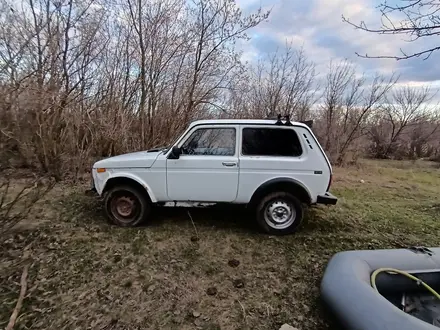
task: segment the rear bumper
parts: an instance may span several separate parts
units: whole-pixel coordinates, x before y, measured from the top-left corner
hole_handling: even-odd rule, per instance
[[[318,195],[316,204],[334,205],[337,203],[337,197],[328,192],[326,192],[326,193],[322,195]]]

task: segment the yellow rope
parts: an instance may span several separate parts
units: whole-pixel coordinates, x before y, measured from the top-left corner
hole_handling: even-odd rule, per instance
[[[376,278],[378,274],[384,272],[401,274],[417,282],[417,283],[422,285],[436,297],[440,300],[440,294],[436,292],[433,288],[418,278],[412,275],[405,271],[400,270],[391,268],[379,268],[372,273],[371,278],[371,284],[374,289],[378,292],[379,292],[376,285]]]

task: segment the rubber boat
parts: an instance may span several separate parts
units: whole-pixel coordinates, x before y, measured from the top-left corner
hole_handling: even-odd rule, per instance
[[[321,296],[326,306],[335,317],[343,328],[361,330],[439,330],[440,324],[440,263],[440,248],[415,247],[407,249],[356,251],[341,252],[334,255],[328,264],[321,283]]]

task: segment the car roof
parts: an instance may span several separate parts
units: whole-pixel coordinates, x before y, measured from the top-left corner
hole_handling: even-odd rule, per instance
[[[262,119],[211,119],[209,120],[198,120],[191,123],[190,127],[192,127],[200,125],[214,125],[219,124],[226,125],[224,124],[239,125],[275,125],[277,121],[278,120]],[[292,125],[308,128],[308,126],[303,123],[291,121]]]

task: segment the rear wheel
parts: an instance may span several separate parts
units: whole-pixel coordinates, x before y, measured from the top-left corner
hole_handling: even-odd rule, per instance
[[[301,224],[303,219],[303,208],[301,202],[296,197],[289,193],[285,192],[273,192],[262,198],[257,207],[256,214],[258,224],[266,233],[277,235],[286,235],[295,232]]]
[[[105,200],[105,207],[108,218],[110,222],[122,227],[130,227],[135,226],[147,219],[151,211],[151,205],[145,194],[130,186],[115,186],[106,193]]]

